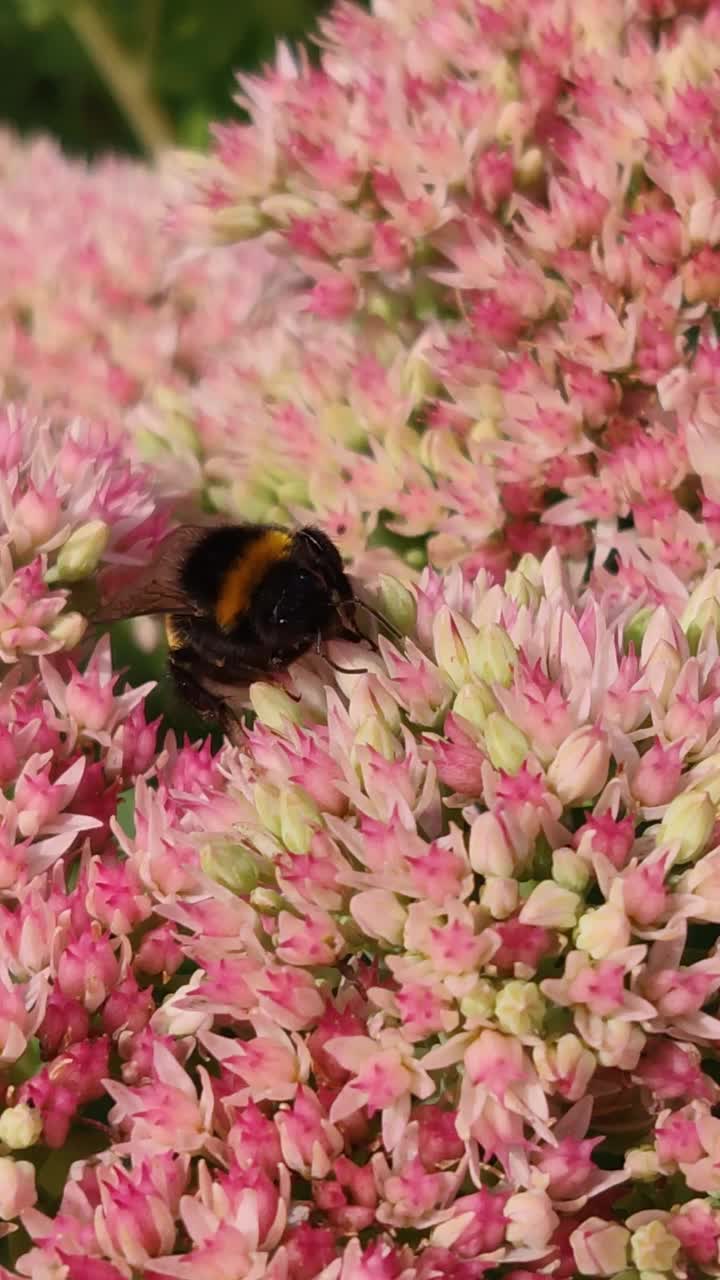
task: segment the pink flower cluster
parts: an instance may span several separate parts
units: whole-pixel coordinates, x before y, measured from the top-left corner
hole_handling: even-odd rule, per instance
[[[717,392],[720,261],[720,7],[712,0],[517,0],[511,5],[463,0],[388,1],[368,12],[344,2],[321,23],[321,65],[283,49],[270,72],[240,79],[242,104],[252,121],[218,126],[212,156],[192,166],[194,189],[184,220],[198,243],[234,238],[261,243],[302,270],[307,283],[287,296],[262,347],[241,334],[232,362],[222,356],[191,391],[188,415],[211,441],[205,477],[216,502],[229,512],[315,516],[351,558],[365,553],[369,537],[391,534],[408,565],[463,563],[470,578],[482,566],[501,574],[525,550],[541,556],[552,544],[580,563],[592,549],[599,567],[612,549],[620,554],[623,575],[658,598],[715,565],[720,527],[720,413]]]
[[[715,0],[376,0],[372,13],[340,2],[322,25],[320,65],[281,49],[275,68],[241,84],[251,123],[218,126],[213,151],[172,174],[110,160],[92,169],[66,160],[49,144],[0,140],[1,373],[6,404],[0,411],[0,1280],[483,1280],[595,1277],[685,1280],[720,1274],[720,407],[720,4]],[[162,493],[247,518],[317,519],[338,542],[359,584],[403,638],[330,645],[336,673],[317,655],[248,692],[253,715],[230,745],[161,740],[144,707],[149,687],[122,687],[107,638],[84,637],[93,609],[150,558],[174,511]]]
[[[105,429],[78,420],[62,425],[34,419],[24,407],[0,406],[0,663],[13,667],[4,686],[3,704],[9,704],[23,671],[23,658],[74,649],[82,638],[97,589],[103,597],[146,562],[167,528],[167,515],[153,494],[147,476],[127,460],[124,444],[112,441]]]
[[[141,453],[153,457],[166,486],[183,493],[195,491],[202,481],[198,458],[203,451],[184,407],[190,388],[234,342],[240,325],[255,311],[271,259],[258,246],[230,246],[221,253],[197,253],[188,243],[178,202],[182,193],[172,173],[110,156],[91,166],[68,158],[47,138],[24,143],[5,131],[0,132],[0,274],[4,283],[0,311],[0,385],[3,399],[24,403],[33,413],[51,413],[55,421],[69,422],[81,415],[103,425],[114,440],[132,434]]]
[[[681,621],[664,605],[643,613],[570,586],[556,550],[541,563],[528,555],[500,584],[427,570],[413,589],[385,579],[383,605],[406,633],[401,644],[380,638],[378,654],[336,641],[331,654],[343,667],[367,666],[329,686],[321,657],[297,663],[282,685],[251,686],[255,720],[235,747],[167,742],[159,757],[140,710],[141,690],[117,696],[103,645],[82,676],[42,660],[47,701],[34,723],[59,736],[74,762],[52,779],[36,755],[19,767],[7,818],[18,824],[29,871],[4,885],[0,1059],[9,1070],[0,1122],[0,1217],[20,1221],[33,1242],[17,1259],[17,1274],[39,1280],[121,1280],[203,1276],[203,1280],[475,1280],[490,1272],[507,1278],[720,1273],[718,1019],[720,897],[720,641],[714,613],[698,628],[702,605],[720,606],[720,578],[712,573],[687,601]],[[77,1153],[54,1200],[34,1177],[48,1151]],[[133,831],[120,827],[103,798],[136,776]],[[79,802],[84,776],[99,771]]]

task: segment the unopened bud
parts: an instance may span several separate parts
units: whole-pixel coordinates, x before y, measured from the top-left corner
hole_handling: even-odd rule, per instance
[[[514,913],[517,908],[519,897],[519,888],[517,880],[508,877],[492,876],[484,883],[480,896],[480,904],[496,920],[506,919]]]
[[[259,721],[274,731],[281,733],[288,723],[300,725],[303,721],[299,703],[290,697],[285,690],[277,685],[257,681],[250,686],[249,694],[252,707]]]
[[[543,154],[539,147],[530,147],[522,154],[516,167],[518,185],[525,186],[535,183],[542,174],[544,165]]]
[[[695,615],[689,624],[686,632],[689,646],[692,653],[696,653],[705,630],[708,628],[717,635],[720,635],[720,602],[716,599],[709,599],[700,604]]]
[[[453,706],[453,712],[467,721],[475,728],[481,731],[484,730],[489,713],[498,711],[498,704],[489,686],[482,681],[468,681],[462,685],[455,699]]]
[[[397,758],[400,750],[400,744],[388,725],[379,715],[370,715],[361,723],[356,732],[351,757],[354,763],[358,747],[369,746],[386,760],[391,761]]]
[[[35,1183],[35,1167],[30,1161],[16,1160],[10,1156],[0,1157],[0,1221],[10,1222],[35,1204],[37,1199]]]
[[[394,947],[402,943],[407,914],[396,895],[387,890],[373,889],[353,895],[350,905],[350,909],[353,919],[366,936]]]
[[[586,952],[595,960],[599,960],[628,945],[631,937],[631,929],[624,911],[610,903],[606,903],[597,908],[586,910],[579,920],[575,945],[578,950]]]
[[[473,425],[469,434],[471,439],[477,443],[483,443],[497,439],[500,434],[496,418],[491,416],[487,416],[477,420]]]
[[[452,613],[448,606],[442,606],[438,612],[433,622],[433,647],[436,662],[454,687],[459,690],[469,677],[470,671],[470,659],[467,647],[476,639],[477,633],[470,623],[460,615]]]
[[[448,476],[457,471],[458,464],[462,462],[462,456],[460,448],[454,436],[442,430],[434,429],[425,432],[421,438],[418,454],[419,460],[425,468],[435,476]]]
[[[376,720],[393,735],[401,728],[402,718],[397,701],[374,677],[354,681],[348,709],[348,716],[353,727],[365,726],[367,731],[369,721]],[[393,747],[393,758],[397,751],[397,743]]]
[[[552,860],[552,877],[557,884],[576,893],[582,893],[588,885],[590,874],[587,863],[579,854],[569,847],[562,847],[553,851]]]
[[[281,837],[280,804],[280,796],[279,789],[269,784],[258,782],[253,789],[253,799],[255,807],[261,822],[275,837]]]
[[[489,83],[495,91],[500,99],[510,103],[514,102],[520,95],[520,89],[517,70],[508,56],[502,55],[496,58],[489,67],[488,74]]]
[[[541,586],[538,585],[518,567],[506,574],[504,585],[505,594],[517,604],[522,607],[535,608],[539,603],[542,595]]]
[[[320,812],[316,804],[306,792],[297,786],[285,786],[280,794],[280,833],[283,844],[291,852],[297,854],[307,853],[316,830],[321,822]]]
[[[258,207],[248,200],[221,208],[213,212],[212,223],[212,230],[216,238],[222,243],[234,243],[240,240],[254,238],[264,226],[264,220]]]
[[[64,650],[69,651],[75,648],[83,637],[87,629],[87,618],[77,612],[72,611],[60,614],[47,631],[49,636],[60,644]]]
[[[240,894],[250,893],[258,884],[258,869],[255,857],[249,850],[240,845],[225,841],[218,841],[205,844],[200,850],[200,862],[202,869],[210,878],[234,892]]]
[[[680,619],[680,625],[687,636],[691,627],[697,622],[700,609],[709,602],[720,602],[720,569],[715,569],[704,577],[694,589],[690,595],[684,611]]]
[[[250,903],[260,915],[277,916],[283,910],[287,908],[287,904],[283,898],[277,891],[264,887],[260,887],[252,891],[249,899]]]
[[[546,1013],[546,1001],[539,988],[535,983],[518,980],[511,980],[506,983],[498,994],[495,1003],[495,1016],[502,1030],[517,1036],[537,1034],[541,1028]]]
[[[24,1103],[6,1108],[0,1115],[0,1143],[13,1150],[28,1148],[37,1142],[43,1132],[43,1123],[39,1110]]]
[[[413,352],[406,360],[402,371],[400,383],[402,391],[408,398],[413,407],[418,406],[432,394],[436,385],[436,381],[431,364],[425,357]],[[408,451],[408,444],[412,450],[413,441],[408,431],[408,439],[403,450],[403,461],[405,461]],[[385,437],[387,447],[396,438],[391,434]]]
[[[103,520],[93,520],[81,526],[74,531],[60,549],[54,568],[56,578],[64,582],[76,582],[88,577],[95,571],[107,546],[109,535],[109,526]]]
[[[504,715],[497,711],[488,716],[484,732],[485,745],[489,759],[495,768],[509,774],[518,773],[530,750],[530,744],[524,733]]]
[[[469,856],[473,870],[484,876],[508,878],[514,875],[518,867],[519,860],[508,838],[506,830],[496,815],[490,812],[485,812],[475,817],[472,824],[469,843]]]
[[[472,1025],[488,1020],[493,1016],[495,1005],[495,991],[491,983],[485,979],[479,979],[468,993],[460,999],[460,1009],[464,1019]]]
[[[606,782],[611,756],[608,740],[603,730],[594,726],[576,729],[564,740],[547,772],[548,781],[562,802],[566,805],[589,801],[599,794]]]
[[[678,842],[680,847],[676,862],[683,863],[692,861],[702,852],[713,829],[716,816],[716,808],[705,790],[686,792],[676,797],[668,806],[658,829],[658,841],[662,843],[673,843]]]
[[[416,602],[414,596],[402,583],[392,576],[381,574],[378,579],[377,594],[377,602],[379,611],[401,632],[406,635],[410,634],[414,631],[416,619]]]
[[[350,449],[357,451],[362,451],[367,441],[367,431],[355,411],[346,403],[335,401],[327,404],[319,413],[319,422],[322,433],[331,440],[339,443]]]
[[[157,416],[151,420],[151,426],[144,426],[135,433],[135,441],[141,453],[150,459],[169,452],[179,456],[200,455],[201,445],[197,430],[190,416],[190,406],[186,398],[178,394],[174,389],[160,385],[154,391],[153,400],[157,410]]]
[[[471,666],[475,675],[489,684],[497,683],[507,688],[512,682],[513,672],[517,664],[517,651],[511,639],[503,628],[495,624],[486,624],[478,628],[478,632],[470,653]]]
[[[309,217],[317,211],[315,205],[305,197],[283,191],[265,197],[261,202],[260,207],[263,213],[271,220],[281,225],[288,225],[296,219]]]
[[[641,1272],[652,1271],[663,1273],[672,1273],[675,1259],[680,1247],[680,1240],[667,1229],[662,1221],[655,1219],[633,1231],[630,1245],[632,1260]]]
[[[657,1151],[651,1147],[640,1147],[631,1149],[625,1155],[624,1169],[631,1181],[652,1181],[657,1179],[661,1173]]]
[[[546,928],[567,930],[575,926],[579,912],[582,906],[582,899],[575,893],[556,884],[552,881],[546,880],[535,886],[520,912],[519,921],[524,924],[538,925]]]
[[[621,1271],[627,1264],[627,1250],[630,1239],[630,1233],[624,1226],[595,1217],[589,1217],[570,1234],[570,1243],[577,1269],[583,1276],[597,1276],[610,1277]]]

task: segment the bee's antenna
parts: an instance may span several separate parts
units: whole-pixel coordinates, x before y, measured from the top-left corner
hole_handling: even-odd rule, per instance
[[[361,609],[373,617],[392,634],[395,639],[400,640],[404,640],[404,635],[383,613],[359,598],[354,597],[350,602],[356,607]]]
[[[323,658],[334,671],[344,674],[368,674],[368,668],[347,668],[339,665],[334,662],[325,654],[322,654]]]

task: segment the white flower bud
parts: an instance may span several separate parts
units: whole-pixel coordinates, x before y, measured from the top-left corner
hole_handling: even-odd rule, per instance
[[[414,631],[416,618],[416,605],[415,598],[405,585],[392,576],[381,574],[378,579],[377,592],[378,607],[380,612],[396,627],[404,634],[409,634]]]
[[[280,833],[283,844],[292,853],[303,854],[308,851],[316,830],[321,825],[321,816],[318,807],[308,793],[298,786],[285,786],[280,793]]]
[[[633,1262],[640,1272],[653,1271],[665,1273],[672,1271],[676,1255],[680,1247],[680,1242],[675,1235],[669,1232],[662,1221],[656,1219],[645,1224],[633,1232],[630,1245]]]
[[[281,733],[288,723],[300,725],[303,721],[300,704],[290,697],[283,688],[259,680],[250,686],[249,694],[251,704],[259,721],[274,731]]]
[[[521,923],[557,929],[572,929],[575,925],[578,913],[582,905],[582,899],[575,893],[556,884],[552,881],[546,880],[538,884],[532,891],[521,910],[519,918]]]
[[[579,950],[584,951],[594,959],[599,960],[628,945],[631,938],[631,929],[624,912],[610,903],[606,903],[600,907],[586,910],[579,920],[575,945]]]
[[[584,859],[574,850],[568,847],[562,847],[554,851],[552,857],[552,872],[553,880],[559,885],[576,893],[582,893],[587,886],[590,878],[590,872]]]
[[[713,829],[716,816],[716,808],[705,790],[686,792],[675,797],[668,806],[658,829],[658,843],[672,843],[679,842],[680,847],[676,862],[683,863],[692,861],[702,852]]]
[[[501,1030],[516,1036],[536,1035],[541,1029],[546,1010],[546,1001],[539,988],[535,983],[518,980],[511,980],[506,983],[497,995],[495,1006],[495,1015]]]
[[[87,629],[87,620],[81,613],[71,611],[60,614],[48,629],[48,635],[54,640],[58,641],[64,650],[69,651],[75,648],[79,643]]]
[[[514,878],[495,876],[491,876],[487,880],[482,889],[480,896],[480,904],[496,920],[506,919],[514,913],[517,907],[519,898],[519,888],[518,883]]]
[[[7,1108],[0,1114],[0,1143],[14,1150],[26,1148],[35,1144],[41,1136],[43,1129],[42,1118],[39,1109],[21,1103]]]
[[[74,531],[60,549],[54,568],[56,577],[62,582],[75,582],[86,578],[94,572],[100,561],[107,545],[109,537],[109,527],[103,520],[93,520],[81,526]]]
[[[485,746],[489,759],[495,768],[509,774],[517,773],[522,766],[530,750],[530,744],[524,733],[510,720],[504,715],[498,712],[493,712],[488,717],[484,731]]]

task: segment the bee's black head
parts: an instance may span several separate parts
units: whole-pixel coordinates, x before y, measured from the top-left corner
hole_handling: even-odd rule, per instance
[[[298,531],[293,540],[291,553],[271,566],[254,592],[252,604],[252,619],[259,638],[273,651],[300,653],[311,647],[319,636],[326,638],[343,630],[337,607],[352,601],[352,588],[344,572],[341,557],[330,539],[317,529],[306,528]]]

